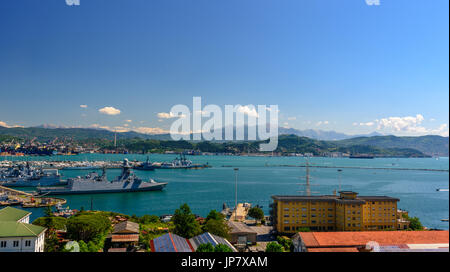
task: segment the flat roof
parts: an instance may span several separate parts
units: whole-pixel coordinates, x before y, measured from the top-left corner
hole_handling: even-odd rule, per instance
[[[377,242],[380,246],[387,245],[419,244],[441,244],[449,246],[449,231],[358,231],[356,232],[300,232],[299,235],[306,247],[347,247],[364,246],[371,241]]]
[[[387,196],[359,196],[354,199],[344,199],[334,195],[321,195],[313,196],[293,195],[274,195],[270,197],[275,200],[284,201],[336,201],[336,200],[348,202],[346,201],[360,201],[358,202],[365,201],[400,201],[400,199]]]
[[[230,233],[240,233],[253,234],[257,234],[257,232],[248,226],[244,223],[240,222],[235,222],[231,220],[230,220],[227,222],[231,229]]]
[[[275,200],[286,201],[296,201],[301,200],[308,201],[332,201],[337,199],[338,197],[339,196],[329,195],[310,196],[296,195],[274,195],[270,197]]]

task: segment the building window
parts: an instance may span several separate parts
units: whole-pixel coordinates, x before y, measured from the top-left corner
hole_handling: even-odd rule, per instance
[[[3,248],[5,248],[7,244],[7,242],[5,241],[1,241],[0,243],[0,247]]]
[[[31,241],[30,240],[26,240],[25,243],[26,248],[27,247],[31,246]]]
[[[19,241],[13,241],[13,247],[18,247],[19,245]]]
[[[290,227],[284,227],[285,232],[286,231],[290,231]]]

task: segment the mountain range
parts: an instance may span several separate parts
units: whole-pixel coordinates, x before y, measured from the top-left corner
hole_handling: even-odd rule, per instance
[[[285,134],[303,137],[321,141],[345,148],[352,146],[362,146],[389,149],[414,149],[428,155],[449,156],[449,138],[435,135],[420,136],[414,137],[401,137],[390,135],[381,135],[375,132],[367,135],[349,135],[332,131],[312,130],[298,130],[290,128],[279,128],[279,135]],[[49,141],[56,138],[61,139],[83,140],[88,139],[105,139],[110,140],[114,139],[115,133],[109,130],[89,128],[60,128],[38,127],[30,127],[26,128],[18,127],[8,128],[0,126],[0,135],[3,135],[2,139],[10,139],[7,137],[15,137],[23,139],[31,139],[35,138],[39,141]],[[144,134],[132,131],[127,132],[121,132],[116,134],[117,139],[134,139],[132,138],[159,140],[171,140],[170,134]]]

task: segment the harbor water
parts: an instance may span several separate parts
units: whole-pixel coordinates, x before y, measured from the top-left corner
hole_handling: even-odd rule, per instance
[[[263,206],[264,213],[268,214],[272,195],[289,195],[304,194],[304,188],[306,169],[298,166],[305,165],[305,159],[300,157],[262,157],[240,156],[187,156],[195,163],[207,163],[213,167],[202,169],[157,169],[153,171],[134,171],[137,175],[145,180],[152,178],[158,182],[167,182],[168,184],[164,190],[159,192],[147,192],[112,194],[70,195],[64,196],[69,207],[73,209],[90,209],[92,203],[93,209],[118,212],[130,215],[156,214],[154,215],[171,214],[183,203],[188,203],[194,213],[204,216],[212,209],[221,210],[224,202],[230,207],[234,207],[235,189],[235,177],[234,168],[238,168],[238,202],[246,202]],[[437,189],[449,189],[449,158],[382,158],[370,159],[324,158],[315,157],[308,160],[310,164],[311,190],[314,194],[332,194],[334,190],[338,190],[341,182],[341,189],[355,191],[362,195],[384,195],[399,198],[398,208],[409,211],[410,216],[418,216],[427,228],[449,229],[448,223],[440,220],[449,218],[449,191],[437,191]],[[124,159],[145,161],[148,155],[128,154],[83,154],[74,156],[28,157],[0,157],[0,160],[26,160],[33,161],[40,160],[63,161],[119,161]],[[91,170],[62,170],[63,178],[67,178],[85,175]],[[161,154],[151,154],[150,161],[172,161],[177,155]],[[121,169],[108,169],[107,175],[110,180],[119,175]],[[43,215],[43,209],[29,209],[33,212],[32,220]]]

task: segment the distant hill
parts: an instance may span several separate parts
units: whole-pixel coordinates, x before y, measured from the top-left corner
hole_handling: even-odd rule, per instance
[[[355,154],[369,154],[377,156],[408,157],[424,157],[428,156],[422,152],[412,148],[386,147],[382,147],[366,145],[362,145],[357,143],[353,144],[344,145],[336,141],[321,141],[312,139],[305,137],[301,137],[294,135],[281,135],[279,138],[277,151],[284,152],[309,153],[313,153],[315,156],[325,152],[339,152]]]
[[[449,138],[435,135],[431,135],[414,137],[399,137],[390,135],[388,136],[360,137],[348,139],[337,141],[334,142],[340,146],[362,145],[383,148],[409,148],[418,150],[428,155],[449,156]]]
[[[344,137],[345,134],[338,135],[333,132],[327,132],[312,130],[300,131],[295,129],[295,133],[280,136],[279,145],[279,149],[288,152],[308,152],[315,153],[311,150],[322,151],[335,151],[357,153],[376,153],[383,152],[387,153],[398,152],[405,154],[419,151],[424,154],[428,155],[449,156],[449,138],[433,135],[414,137],[380,136],[362,137],[351,138],[334,141],[317,139],[313,137],[319,137],[317,133],[322,134],[321,138],[336,137]],[[22,128],[18,127],[12,128],[0,127],[0,137],[3,141],[13,139],[10,137],[16,137],[24,139],[32,139],[36,137],[38,141],[49,141],[57,138],[78,140],[95,139],[114,140],[114,132],[108,130],[88,128],[52,128],[36,127]],[[132,131],[117,133],[117,139],[132,139],[169,141],[171,138],[169,134],[158,134],[154,135],[146,134]],[[280,128],[280,134],[292,131],[292,129],[284,130]],[[302,133],[306,134],[311,133],[307,136],[296,135]]]
[[[375,132],[369,134],[363,135],[351,135],[337,132],[333,131],[328,131],[311,129],[303,130],[299,130],[292,128],[284,128],[280,127],[279,130],[279,134],[281,135],[286,134],[290,134],[305,137],[311,138],[319,140],[329,140],[329,141],[349,139],[351,138],[360,137],[381,136],[382,134]]]
[[[114,139],[114,132],[106,130],[101,129],[85,128],[54,128],[32,127],[25,128],[17,127],[11,128],[1,127],[0,125],[0,135],[7,135],[17,137],[24,139],[31,139],[36,137],[38,141],[49,141],[54,139],[57,137],[60,139],[64,139],[64,138],[76,140],[93,139],[107,139],[111,140]],[[117,133],[117,139],[131,138],[135,138],[135,137],[147,139],[152,137],[152,135],[143,134],[135,132],[125,132],[121,133]]]

